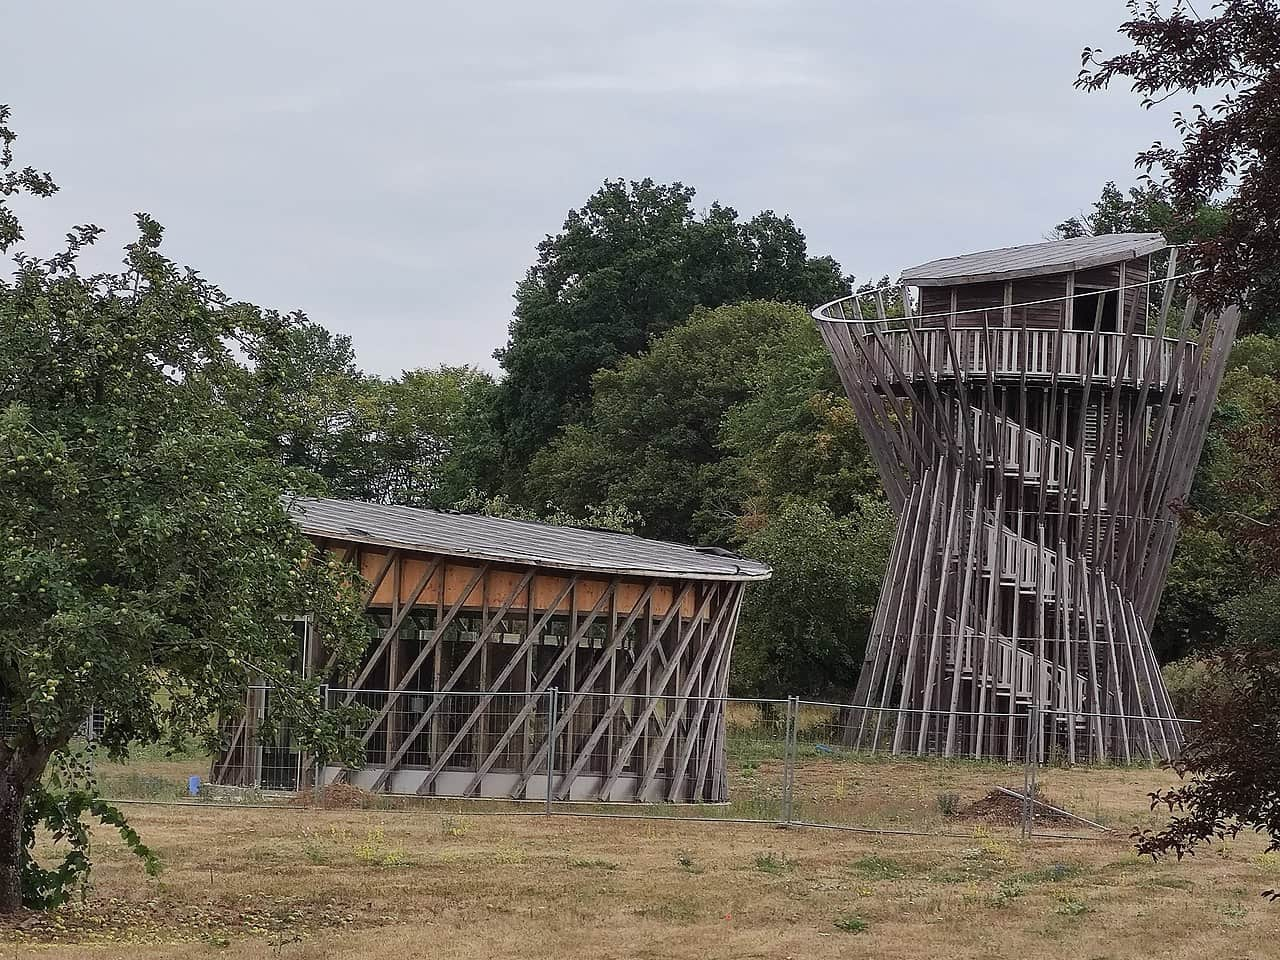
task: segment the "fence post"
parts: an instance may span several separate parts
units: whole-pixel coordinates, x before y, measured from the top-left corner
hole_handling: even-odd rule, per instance
[[[91,706],[89,710],[86,725],[86,765],[90,781],[96,786],[94,755],[95,751],[94,747],[95,743],[94,719],[95,709]]]
[[[558,694],[558,687],[552,686],[548,691],[548,717],[547,736],[548,740],[545,805],[545,814],[549,816],[552,812],[556,753],[555,749],[556,741],[555,730],[557,722]]]
[[[1026,840],[1031,838],[1033,829],[1033,795],[1035,787],[1035,764],[1033,752],[1035,739],[1036,696],[1033,692],[1032,702],[1028,705],[1026,713],[1024,764],[1024,780],[1021,825],[1021,838]]]
[[[782,826],[786,827],[791,824],[793,812],[793,799],[796,753],[796,723],[800,698],[790,695],[787,700],[787,707],[784,734],[784,758],[782,812]]]
[[[318,755],[313,758],[313,793],[314,805],[317,809],[321,806],[323,791],[323,766],[320,756]],[[329,709],[329,690],[327,684],[321,684],[319,688],[320,701],[322,714],[327,713]]]

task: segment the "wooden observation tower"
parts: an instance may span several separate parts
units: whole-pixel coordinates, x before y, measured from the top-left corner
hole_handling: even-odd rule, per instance
[[[1039,243],[935,261],[904,270],[899,288],[870,291],[824,305],[813,314],[831,351],[898,518],[896,536],[856,692],[850,745],[890,751],[1007,759],[1132,760],[1174,757],[1183,737],[1148,638],[1177,536],[1177,505],[1187,496],[1239,317],[1236,307],[1208,317],[1186,293],[1177,253],[1159,234],[1122,234]]]

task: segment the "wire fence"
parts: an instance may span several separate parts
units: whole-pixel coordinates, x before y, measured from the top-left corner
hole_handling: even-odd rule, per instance
[[[1133,767],[1123,756],[1085,764],[1051,748],[1061,719],[1032,705],[1001,718],[999,756],[964,754],[954,730],[980,722],[980,714],[954,713],[943,726],[901,711],[791,697],[784,699],[628,696],[549,689],[535,692],[324,689],[327,709],[357,708],[346,732],[363,747],[363,763],[353,768],[311,757],[299,748],[288,725],[276,722],[274,691],[256,686],[247,692],[244,712],[219,724],[222,748],[217,755],[145,756],[122,766],[98,760],[99,787],[108,799],[290,806],[298,810],[331,806],[670,819],[708,819],[879,832],[944,834],[964,829],[966,819],[1018,831],[1022,837],[1095,838],[1106,835],[1106,817],[1077,796],[1058,801],[1039,794],[1044,769]],[[1107,717],[1118,722],[1151,725],[1149,718]],[[96,722],[91,718],[82,734],[92,746]],[[1185,734],[1196,721],[1174,721]]]

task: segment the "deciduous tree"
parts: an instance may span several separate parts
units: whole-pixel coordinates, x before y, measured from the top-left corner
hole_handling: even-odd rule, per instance
[[[812,328],[812,321],[800,307],[770,302],[753,302],[696,311],[690,319],[656,338],[647,350],[595,375],[590,406],[580,422],[571,425],[533,460],[528,487],[535,502],[552,502],[578,514],[594,503],[622,503],[643,518],[639,532],[664,539],[724,541],[733,535],[740,507],[737,496],[740,489],[721,443],[721,422],[732,407],[751,396],[756,369],[801,328]]]
[[[828,696],[847,701],[857,680],[895,523],[886,502],[868,498],[854,512],[838,517],[825,504],[800,498],[787,499],[776,514],[745,539],[742,551],[773,566],[773,578],[747,591],[732,665],[735,690],[761,696],[782,696],[801,691],[810,696]]]
[[[693,208],[694,190],[678,183],[660,184],[648,179],[637,182],[607,181],[582,207],[570,211],[560,232],[538,244],[538,258],[518,288],[508,344],[496,354],[506,372],[499,391],[496,414],[507,457],[495,485],[518,493],[526,465],[561,426],[580,420],[589,402],[593,374],[643,350],[653,337],[686,320],[696,306],[711,308],[740,301],[766,299],[797,302],[807,307],[839,295],[844,287],[839,265],[829,257],[809,257],[804,236],[789,218],[767,211],[743,222],[732,208],[714,202],[702,215]]]
[[[1280,267],[1276,266],[1280,243],[1280,6],[1270,0],[1220,0],[1202,15],[1184,0],[1168,4],[1152,0],[1127,0],[1128,18],[1118,29],[1133,47],[1111,56],[1093,47],[1084,49],[1077,87],[1096,91],[1119,81],[1128,84],[1150,110],[1177,96],[1190,95],[1199,98],[1189,111],[1173,114],[1179,143],[1157,142],[1138,156],[1138,165],[1159,184],[1158,193],[1170,203],[1173,230],[1191,227],[1207,206],[1220,203],[1223,215],[1218,231],[1193,251],[1209,272],[1200,286],[1208,300],[1240,302],[1247,314],[1266,315],[1270,306],[1280,302]]]
[[[161,255],[161,227],[144,214],[118,273],[84,275],[76,256],[100,234],[93,226],[74,229],[65,250],[45,260],[19,251],[22,227],[8,199],[18,193],[48,194],[55,188],[48,176],[15,166],[7,109],[0,110],[0,252],[14,253],[12,273],[0,283],[0,710],[6,719],[0,746],[0,912],[18,909],[25,893],[43,903],[48,876],[32,864],[23,825],[24,804],[54,754],[63,750],[92,707],[102,711],[101,746],[119,758],[134,744],[212,735],[211,717],[235,708],[249,679],[275,685],[279,716],[289,719],[303,749],[322,754],[338,748],[343,717],[321,712],[316,689],[289,669],[298,647],[289,620],[309,612],[326,644],[340,653],[357,654],[363,645],[356,577],[334,561],[321,562],[288,516],[289,500],[307,490],[299,473],[283,466],[228,399],[241,383],[245,366],[289,348],[299,328],[295,319],[232,300],[198,275]],[[93,809],[87,802],[50,803],[41,792],[41,814],[60,818]]]

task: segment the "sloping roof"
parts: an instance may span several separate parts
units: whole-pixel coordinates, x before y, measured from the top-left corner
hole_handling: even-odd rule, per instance
[[[1136,258],[1165,248],[1168,244],[1159,233],[1126,233],[1067,239],[991,250],[931,261],[904,270],[900,279],[904,283],[919,286],[940,286],[1012,279],[1081,270]]]
[[[333,499],[305,499],[296,501],[291,511],[300,529],[307,535],[485,560],[624,575],[744,581],[768,579],[773,571],[767,565],[718,549],[687,546],[601,530],[550,525],[536,522]]]

